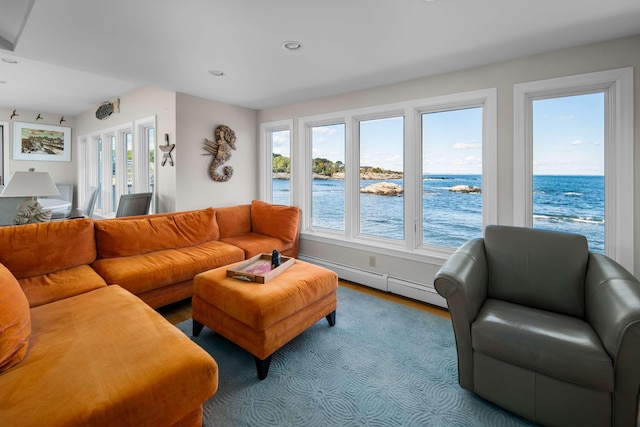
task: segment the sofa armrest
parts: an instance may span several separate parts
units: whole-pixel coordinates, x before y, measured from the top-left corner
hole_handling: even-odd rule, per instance
[[[473,390],[473,367],[471,339],[471,325],[487,297],[488,275],[487,263],[483,239],[479,238],[467,242],[457,249],[442,266],[435,276],[434,285],[438,293],[447,300],[454,329],[458,354],[459,381],[461,386],[469,390]]]
[[[598,335],[605,349],[611,357],[615,371],[614,410],[615,425],[635,425],[638,407],[638,390],[640,390],[640,365],[637,358],[640,353],[640,282],[623,267],[605,255],[590,253],[585,284],[585,301],[586,319]]]

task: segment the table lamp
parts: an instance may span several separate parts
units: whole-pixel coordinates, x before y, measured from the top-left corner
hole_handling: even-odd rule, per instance
[[[13,221],[16,225],[51,221],[51,211],[43,211],[36,198],[42,196],[54,196],[60,194],[51,177],[47,172],[36,172],[32,167],[27,171],[14,171],[0,195],[0,197],[30,197],[32,198],[21,203],[17,209],[18,214]]]

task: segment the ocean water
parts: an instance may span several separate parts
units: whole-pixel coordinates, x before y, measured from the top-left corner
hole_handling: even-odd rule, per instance
[[[591,251],[604,253],[604,176],[533,176],[534,228],[570,232],[586,235]],[[468,240],[482,236],[482,195],[477,193],[466,194],[450,192],[449,188],[457,185],[482,186],[481,175],[448,175],[428,176],[424,175],[423,180],[424,243],[450,247],[457,247]],[[361,210],[360,225],[362,234],[395,239],[404,239],[403,219],[404,215],[403,197],[385,196],[360,193]],[[342,180],[313,180],[313,226],[344,231],[344,186]],[[273,180],[273,203],[289,204],[289,180]],[[373,180],[360,180],[361,188],[379,181]],[[403,180],[385,180],[402,186]]]

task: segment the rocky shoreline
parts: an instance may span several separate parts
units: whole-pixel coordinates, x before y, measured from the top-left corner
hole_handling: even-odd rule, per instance
[[[402,186],[394,183],[384,182],[385,180],[403,179],[403,174],[399,173],[384,173],[362,172],[360,175],[360,180],[377,180],[381,182],[374,183],[360,189],[361,193],[373,194],[389,196],[397,196],[402,195],[404,191]],[[457,185],[447,189],[451,192],[466,194],[481,194],[482,190],[479,186]],[[329,176],[317,174],[313,174],[313,179],[326,180],[334,179],[341,180],[345,178],[345,174],[341,172]],[[290,173],[280,172],[278,173],[273,173],[273,179],[290,180]]]
[[[403,179],[403,174],[399,173],[382,173],[364,172],[360,174],[360,180],[382,180]],[[346,175],[342,172],[338,172],[340,173],[335,173],[330,176],[322,175],[313,173],[313,179],[320,179],[324,180],[335,179],[344,179]],[[284,172],[277,172],[272,174],[272,178],[275,179],[290,180],[290,173]]]

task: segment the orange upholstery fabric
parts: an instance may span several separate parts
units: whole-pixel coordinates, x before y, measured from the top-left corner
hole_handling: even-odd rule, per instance
[[[218,308],[231,317],[238,320],[256,330],[264,330],[325,296],[336,292],[338,284],[337,275],[333,272],[324,268],[298,260],[295,264],[275,278],[265,284],[240,281],[236,279],[226,277],[226,271],[234,266],[228,266],[210,271],[197,275],[194,279],[194,294]]]
[[[276,238],[288,243],[293,243],[298,238],[300,217],[300,210],[296,207],[269,204],[258,200],[253,200],[251,207],[251,222],[252,232]]]
[[[243,235],[251,232],[252,225],[251,222],[251,205],[239,205],[236,206],[220,208],[216,208],[216,218],[220,232],[220,239],[224,239],[228,237]]]
[[[226,243],[239,247],[244,251],[244,255],[247,259],[259,254],[265,253],[270,254],[275,249],[282,253],[285,252],[293,247],[293,243],[288,242],[272,237],[255,233],[247,233],[247,234],[225,238],[220,240]]]
[[[29,301],[30,306],[34,307],[52,302],[61,299],[66,298],[107,286],[105,280],[93,269],[88,265],[81,265],[79,266],[38,276],[28,278],[20,279],[19,282],[23,290]]]
[[[6,267],[0,264],[0,374],[22,361],[27,353],[29,342],[29,336],[31,332],[31,320],[28,301],[16,279]]]
[[[21,279],[50,273],[75,267],[93,262],[96,257],[96,251],[93,222],[90,218],[5,227],[0,227],[0,241],[2,245],[0,252],[0,263],[4,264],[17,279]]]
[[[192,425],[197,421],[202,403],[217,391],[217,364],[209,355],[147,305],[118,286],[110,286],[32,309],[32,330],[30,350],[26,358],[12,369],[0,375],[0,421],[6,426],[153,426]]]
[[[157,288],[188,280],[192,280],[195,275],[201,272],[239,261],[244,260],[244,253],[241,249],[219,241],[211,241],[194,246],[184,247],[179,250],[173,249],[163,250],[127,257],[97,259],[91,266],[110,284],[118,284],[133,293],[138,294]]]
[[[207,326],[213,330],[241,347],[260,359],[266,358],[301,333],[336,309],[337,305],[337,297],[334,293],[324,297],[292,315],[264,330],[257,330],[237,320],[195,295],[192,303],[194,319]]]
[[[153,308],[156,308],[164,306],[173,302],[180,301],[192,297],[193,293],[193,280],[191,279],[185,281],[154,289],[135,295],[137,296]]]
[[[98,258],[124,257],[168,249],[181,248],[219,239],[220,234],[215,217],[215,211],[211,208],[202,210],[159,215],[148,218],[142,217],[135,219],[115,219],[95,221],[95,229],[98,254]]]

